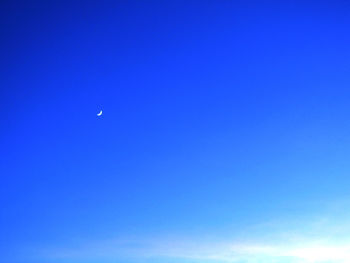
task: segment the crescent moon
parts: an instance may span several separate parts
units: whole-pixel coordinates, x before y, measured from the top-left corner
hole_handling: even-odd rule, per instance
[[[101,116],[102,114],[102,109],[97,115],[97,116]]]

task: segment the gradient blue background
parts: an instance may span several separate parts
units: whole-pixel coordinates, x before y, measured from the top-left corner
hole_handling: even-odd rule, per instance
[[[141,1],[3,1],[0,8],[1,40],[1,58],[0,201],[0,246],[1,262],[31,262],[24,252],[28,248],[70,244],[76,240],[106,239],[119,236],[177,233],[213,233],[225,226],[230,226],[233,232],[247,225],[278,217],[296,217],[323,209],[321,201],[349,198],[350,116],[349,98],[350,54],[350,4],[343,1]],[[102,117],[95,116],[102,109]],[[32,262],[49,262],[37,259]]]

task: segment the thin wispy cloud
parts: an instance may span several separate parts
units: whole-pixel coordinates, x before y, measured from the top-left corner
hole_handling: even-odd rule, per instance
[[[292,222],[274,223],[276,227],[274,231],[271,223],[260,225],[266,229],[259,230],[260,234],[255,235],[247,232],[248,238],[237,237],[233,238],[221,238],[217,236],[203,238],[199,235],[192,237],[186,236],[147,238],[141,238],[109,240],[81,244],[73,248],[54,249],[46,252],[46,257],[64,262],[68,260],[92,260],[108,262],[119,259],[136,258],[143,262],[150,262],[156,259],[170,259],[175,262],[216,262],[239,263],[319,263],[346,263],[350,262],[350,251],[349,224],[324,217],[312,220],[312,222],[305,222],[301,221],[297,224]]]
[[[146,243],[137,248],[125,248],[126,244],[114,243],[113,249],[113,242],[106,247],[86,247],[85,249],[69,250],[65,250],[55,253],[50,256],[63,261],[66,259],[73,260],[82,260],[86,259],[93,260],[114,260],[122,258],[140,258],[145,260],[163,258],[174,259],[180,262],[182,260],[224,262],[277,262],[295,262],[306,263],[325,262],[344,263],[350,261],[350,241],[340,244],[329,242],[322,240],[311,240],[299,243],[294,243],[284,242],[284,244],[277,244],[249,243],[241,244],[234,241],[224,241],[217,243],[202,243],[196,239],[191,243],[187,243],[179,241],[170,243],[156,244]]]

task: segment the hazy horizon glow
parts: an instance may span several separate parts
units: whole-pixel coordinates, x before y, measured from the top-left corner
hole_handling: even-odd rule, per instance
[[[98,260],[102,262],[110,262],[130,259],[147,262],[170,260],[174,262],[245,262],[274,262],[278,263],[293,262],[307,263],[324,262],[344,263],[350,261],[350,223],[337,221],[332,212],[340,213],[345,217],[344,211],[339,211],[339,201],[337,207],[329,210],[329,215],[315,216],[297,221],[275,221],[254,226],[241,231],[241,235],[234,238],[222,238],[226,234],[211,234],[205,233],[183,236],[168,234],[164,236],[158,236],[154,238],[137,236],[126,238],[109,239],[91,242],[78,241],[70,248],[61,247],[41,249],[42,254],[38,258],[49,260],[54,262],[64,260],[80,262]],[[245,237],[244,233],[249,233]],[[37,248],[36,252],[41,251]]]

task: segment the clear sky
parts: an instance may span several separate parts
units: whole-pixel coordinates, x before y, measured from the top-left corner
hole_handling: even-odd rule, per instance
[[[212,1],[2,1],[0,8],[1,49],[0,96],[1,116],[0,139],[0,261],[8,263],[204,263],[313,263],[320,262],[345,263],[350,261],[350,225],[349,221],[350,153],[350,4],[346,1]],[[96,116],[101,109],[104,115]]]

